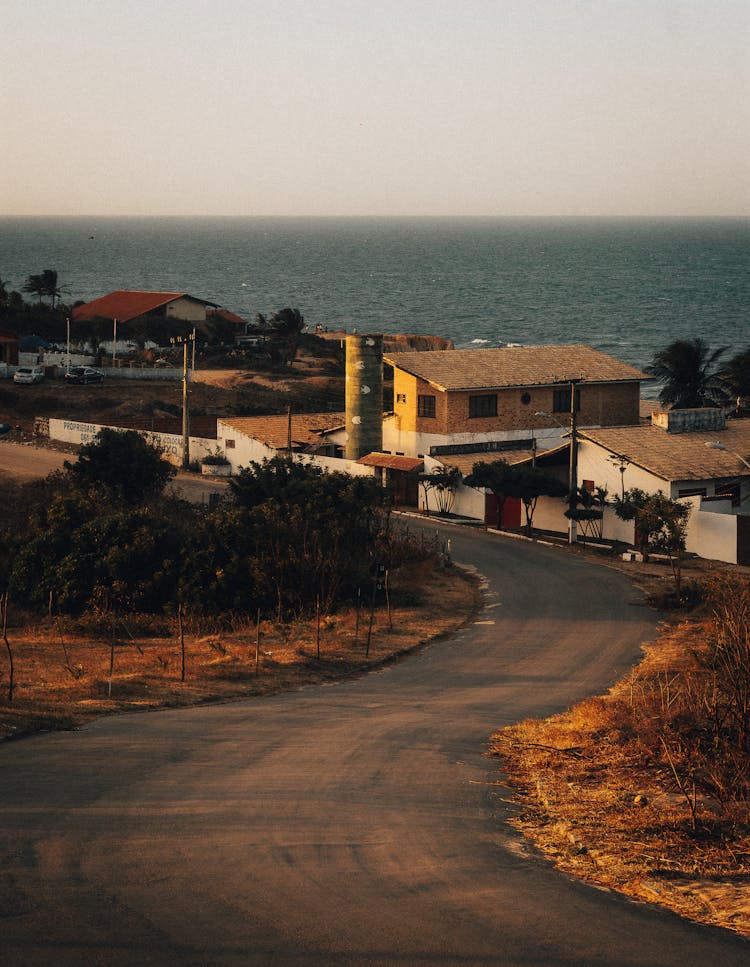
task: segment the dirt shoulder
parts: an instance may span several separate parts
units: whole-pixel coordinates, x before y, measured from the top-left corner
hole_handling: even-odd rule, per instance
[[[453,634],[477,612],[482,602],[477,580],[456,566],[432,573],[428,582],[406,568],[393,578],[389,609],[385,600],[378,601],[369,642],[369,598],[358,614],[356,608],[342,609],[320,620],[320,629],[314,619],[285,625],[263,618],[258,638],[256,623],[236,623],[232,628],[190,627],[184,628],[184,682],[181,640],[177,622],[132,615],[113,629],[108,615],[74,623],[68,619],[45,619],[33,624],[14,625],[11,612],[7,638],[14,657],[14,697],[8,705],[9,666],[7,649],[0,643],[0,741],[41,731],[74,728],[100,715],[253,698],[309,685],[354,677],[397,660],[439,638]]]
[[[721,819],[717,804],[689,787],[681,791],[668,767],[632,734],[632,715],[653,716],[653,706],[674,701],[680,671],[690,667],[707,631],[707,617],[699,613],[666,616],[658,640],[644,649],[644,659],[605,695],[591,698],[547,720],[530,720],[502,730],[492,738],[491,752],[500,758],[521,809],[514,823],[558,868],[586,880],[645,902],[656,903],[696,921],[728,928],[750,939],[750,815],[746,804],[736,806],[731,821]],[[668,587],[672,577],[661,564],[627,565],[610,561],[608,565],[620,568],[648,593],[658,595]],[[694,580],[741,570],[698,559],[688,563],[686,578]],[[692,828],[690,798],[699,818],[698,829]],[[643,698],[651,695],[651,707]]]

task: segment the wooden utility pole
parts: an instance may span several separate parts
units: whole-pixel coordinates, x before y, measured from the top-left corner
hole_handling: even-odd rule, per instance
[[[574,545],[577,541],[577,522],[575,518],[577,503],[578,477],[578,457],[577,418],[577,385],[582,381],[583,377],[570,379],[570,453],[569,476],[569,509],[570,515],[569,538],[569,544]]]
[[[171,337],[170,342],[174,345],[183,345],[183,370],[182,419],[182,432],[183,442],[182,465],[183,469],[187,469],[190,463],[189,446],[189,435],[190,431],[189,420],[189,384],[190,372],[188,366],[188,345],[195,342],[195,329],[190,335],[178,337]]]

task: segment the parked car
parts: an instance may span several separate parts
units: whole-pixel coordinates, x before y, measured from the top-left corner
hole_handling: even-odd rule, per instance
[[[17,383],[28,384],[40,383],[44,378],[44,369],[40,366],[34,367],[21,367],[13,374],[13,381]]]
[[[64,374],[64,378],[67,383],[80,384],[85,384],[95,382],[99,382],[103,380],[104,374],[99,371],[86,367],[77,366],[72,368]]]

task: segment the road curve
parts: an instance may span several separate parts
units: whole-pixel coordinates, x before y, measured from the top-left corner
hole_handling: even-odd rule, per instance
[[[477,621],[458,635],[381,672],[347,683],[228,705],[112,717],[76,733],[51,734],[0,746],[0,961],[4,966],[233,965],[525,965],[529,967],[747,965],[750,945],[728,933],[687,923],[677,916],[586,886],[550,868],[504,822],[514,809],[497,780],[496,763],[484,756],[488,735],[497,727],[529,715],[546,715],[613,682],[638,654],[640,643],[653,635],[656,620],[618,572],[590,565],[561,550],[456,529],[451,532],[454,559],[473,563],[488,579],[487,606]]]

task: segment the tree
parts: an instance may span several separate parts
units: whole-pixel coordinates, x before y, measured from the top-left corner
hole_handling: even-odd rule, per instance
[[[437,507],[439,514],[448,514],[452,509],[455,499],[456,491],[461,479],[461,473],[456,467],[435,467],[432,472],[419,475],[419,482],[423,489],[425,496],[425,508],[429,510],[428,502],[430,490],[434,492],[436,496]]]
[[[373,477],[355,477],[339,472],[326,472],[314,465],[277,457],[261,464],[253,463],[230,482],[230,489],[239,510],[238,540],[248,542],[253,549],[249,559],[250,577],[263,603],[272,604],[279,615],[313,607],[317,598],[326,611],[338,595],[353,593],[364,579],[376,554],[383,492]]]
[[[468,486],[489,489],[497,499],[500,519],[502,519],[502,511],[505,500],[509,497],[522,499],[524,506],[527,533],[531,533],[533,525],[533,516],[539,496],[563,497],[568,494],[568,488],[566,484],[537,467],[512,465],[502,460],[486,463],[476,463],[464,482]]]
[[[660,403],[677,408],[687,408],[724,405],[729,400],[729,392],[717,366],[727,347],[711,350],[703,339],[698,337],[690,340],[676,340],[655,354],[651,364],[644,369],[662,383],[659,397]]]
[[[621,520],[634,520],[636,542],[646,561],[650,550],[668,554],[672,567],[678,599],[681,593],[681,564],[686,542],[686,531],[691,507],[667,497],[661,491],[650,495],[637,487],[626,491],[622,497],[615,497],[613,503],[616,514]]]
[[[557,478],[537,467],[527,466],[521,466],[512,468],[517,471],[508,491],[508,496],[520,498],[523,502],[526,522],[526,533],[531,535],[533,527],[533,516],[539,496],[562,497],[568,495],[568,486]]]
[[[290,365],[294,362],[299,344],[300,335],[304,327],[304,318],[299,309],[286,307],[273,313],[267,323],[273,336],[279,337],[285,347],[280,356],[280,360],[283,365]]]
[[[40,279],[44,295],[50,298],[53,309],[57,299],[61,294],[61,289],[58,285],[58,274],[56,270],[46,269],[42,273]]]
[[[506,497],[509,496],[507,489],[513,473],[511,466],[507,461],[501,459],[496,461],[486,462],[477,462],[473,464],[471,473],[464,478],[464,485],[474,488],[489,490],[496,499],[498,507],[498,522],[502,523],[503,509]]]
[[[581,487],[576,490],[575,498],[568,510],[565,511],[565,516],[582,524],[582,537],[591,536],[601,539],[602,533],[603,508],[607,505],[608,492],[606,487],[596,487],[593,491],[585,487]]]
[[[41,274],[37,274],[35,275],[29,275],[22,288],[22,291],[31,294],[36,295],[40,304],[43,296],[46,294],[46,287]]]
[[[161,494],[168,481],[175,475],[177,469],[163,459],[161,452],[136,431],[130,430],[122,432],[104,427],[97,435],[93,442],[82,447],[77,462],[65,461],[64,466],[68,477],[78,488],[104,490],[110,498],[128,505],[135,505]]]
[[[721,371],[721,375],[728,389],[735,399],[736,411],[737,415],[741,415],[742,405],[742,400],[750,397],[750,347],[738,353],[727,362]]]

